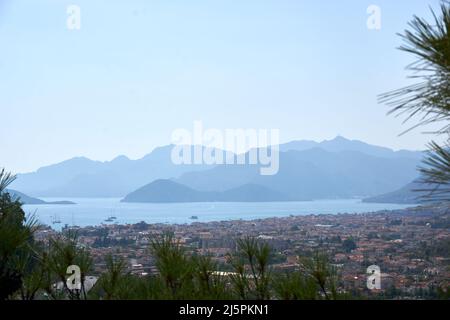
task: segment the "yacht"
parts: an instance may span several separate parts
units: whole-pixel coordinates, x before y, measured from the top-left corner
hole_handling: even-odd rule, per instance
[[[52,224],[61,224],[61,221],[59,217],[55,215],[55,216],[52,217]]]

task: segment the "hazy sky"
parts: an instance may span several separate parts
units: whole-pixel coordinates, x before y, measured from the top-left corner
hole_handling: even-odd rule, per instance
[[[402,43],[396,33],[405,29],[413,14],[430,17],[428,5],[436,7],[439,1],[425,0],[321,0],[139,0],[71,0],[0,0],[0,166],[18,172],[28,171],[75,156],[85,156],[98,160],[109,160],[120,154],[135,158],[141,157],[157,146],[171,143],[171,133],[178,128],[192,128],[193,120],[201,120],[207,128],[279,128],[282,142],[297,139],[328,140],[339,134],[349,138],[394,148],[421,149],[430,136],[421,135],[420,130],[398,137],[402,130],[401,119],[386,115],[387,108],[376,101],[377,94],[406,85],[404,67],[411,61],[407,54],[395,49]],[[369,30],[366,25],[368,17],[366,10],[371,3],[381,7],[381,31]],[[68,16],[66,10],[71,3],[81,7],[81,30],[68,30],[66,22]]]

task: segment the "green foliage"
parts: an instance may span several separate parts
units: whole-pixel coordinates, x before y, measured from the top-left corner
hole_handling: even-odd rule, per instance
[[[440,287],[439,287],[436,289],[437,293],[437,299],[446,300],[450,300],[450,286],[448,286],[444,289]]]
[[[337,274],[324,255],[316,255],[312,258],[304,258],[304,268],[291,273],[275,273],[269,265],[273,250],[265,243],[259,242],[255,238],[247,237],[236,241],[237,251],[229,255],[229,260],[233,268],[233,272],[224,273],[216,272],[218,265],[208,256],[200,256],[188,253],[170,233],[161,237],[152,241],[151,248],[158,274],[143,277],[130,274],[123,260],[115,259],[111,256],[106,257],[106,271],[98,281],[95,289],[89,296],[93,299],[225,299],[335,299],[339,297],[336,288]]]
[[[152,252],[156,260],[156,266],[164,282],[167,289],[167,294],[176,299],[182,299],[193,290],[192,277],[193,279],[193,264],[190,262],[183,249],[171,234],[167,234],[159,241],[154,240],[152,243]]]
[[[196,290],[198,295],[197,299],[229,299],[233,298],[232,294],[228,290],[226,278],[222,275],[215,272],[214,270],[218,270],[217,264],[213,262],[209,256],[194,256],[192,259],[194,266],[194,274],[196,286]]]
[[[38,292],[42,287],[44,283],[45,275],[45,270],[41,262],[40,258],[44,249],[37,243],[31,240],[26,250],[22,250],[14,257],[15,263],[20,272],[22,276],[22,285],[20,289],[20,298],[23,300],[34,300]]]
[[[412,72],[411,78],[418,79],[419,83],[382,95],[380,100],[392,107],[391,113],[407,114],[406,121],[416,116],[421,119],[416,126],[429,124],[435,122],[448,121],[450,117],[450,87],[449,83],[450,73],[450,8],[448,0],[441,3],[441,15],[439,16],[432,10],[434,21],[430,23],[423,19],[416,16],[409,24],[410,30],[406,30],[402,37],[404,44],[400,49],[414,56],[418,60],[407,68]],[[447,123],[440,132],[448,131],[450,127]]]
[[[316,281],[311,277],[306,276],[303,272],[296,272],[279,274],[277,275],[273,284],[276,298],[283,300],[315,300],[319,298],[318,292],[319,292],[318,286]]]
[[[435,134],[440,135],[445,134],[447,142],[442,146],[433,141],[429,145],[428,156],[424,162],[424,166],[419,169],[421,173],[421,181],[425,187],[416,191],[426,191],[425,196],[421,196],[426,200],[435,201],[450,200],[450,154],[448,141],[450,141],[450,36],[450,2],[442,1],[439,15],[432,11],[434,21],[430,23],[416,16],[409,25],[412,30],[408,30],[401,36],[405,43],[400,49],[414,56],[418,60],[407,68],[412,72],[411,78],[416,79],[417,83],[382,95],[380,101],[386,103],[392,108],[390,112],[400,115],[406,114],[405,122],[415,117],[419,117],[419,122],[409,130],[416,127],[436,123],[445,123]]]
[[[79,245],[77,241],[77,234],[71,232],[49,240],[48,250],[42,254],[42,265],[45,271],[45,277],[44,286],[46,291],[53,299],[57,299],[63,297],[73,300],[87,299],[87,294],[85,288],[85,282],[87,274],[92,268],[92,260],[89,251],[84,247]],[[79,266],[81,273],[81,290],[72,290],[67,287],[67,268],[73,265]]]
[[[345,252],[349,253],[350,252],[353,250],[355,250],[357,247],[356,243],[353,238],[349,238],[347,239],[346,239],[342,242],[342,246]]]
[[[6,192],[6,188],[10,183],[14,181],[15,177],[2,169],[0,172],[0,300],[4,300],[9,298],[21,288],[23,284],[23,275],[27,261],[33,257],[31,245],[33,234],[37,225],[32,216],[27,220],[21,206],[19,199],[12,199],[9,193]]]
[[[237,240],[238,251],[235,256],[230,256],[230,260],[234,268],[235,272],[230,277],[234,286],[235,292],[241,299],[270,299],[270,288],[269,284],[271,279],[271,271],[269,268],[269,262],[272,254],[271,249],[266,243],[260,243],[255,238],[247,237],[246,238]]]
[[[151,244],[151,252],[155,260],[155,265],[159,274],[145,277],[139,277],[131,275],[117,276],[124,273],[124,269],[122,265],[114,267],[113,263],[108,263],[108,271],[102,278],[99,284],[101,290],[105,292],[105,297],[116,297],[136,299],[227,299],[232,297],[227,288],[226,278],[216,272],[217,266],[209,256],[200,256],[189,254],[186,251],[172,235],[168,233],[158,239],[154,239]],[[111,288],[112,285],[107,283],[112,279],[120,279],[113,281],[119,283],[118,289]],[[141,297],[135,294],[131,294],[127,288],[132,288],[135,293],[140,291]],[[119,294],[111,294],[111,292],[119,292]],[[124,283],[121,287],[120,283]]]
[[[321,296],[328,300],[331,299],[338,299],[337,284],[338,276],[336,268],[331,265],[328,258],[325,254],[317,252],[312,258],[301,259],[301,271],[308,277],[309,277],[315,281],[320,291]]]
[[[102,288],[103,292],[103,298],[107,300],[116,299],[120,297],[121,290],[123,287],[124,282],[127,282],[126,275],[125,276],[126,268],[126,262],[122,259],[116,259],[111,255],[106,256],[106,271],[101,277],[98,281],[98,285]]]
[[[449,201],[450,190],[450,145],[446,144],[444,148],[433,141],[429,145],[429,149],[427,153],[427,157],[424,161],[424,165],[419,168],[422,175],[421,182],[428,187],[419,189],[417,191],[429,192],[424,196],[425,200],[436,201]]]

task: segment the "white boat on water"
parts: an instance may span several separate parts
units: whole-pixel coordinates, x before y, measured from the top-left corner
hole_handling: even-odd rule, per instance
[[[61,220],[60,220],[59,216],[55,215],[56,216],[52,216],[52,224],[61,224]]]

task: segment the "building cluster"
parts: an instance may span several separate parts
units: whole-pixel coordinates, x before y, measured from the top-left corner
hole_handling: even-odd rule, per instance
[[[380,267],[382,290],[396,289],[411,293],[436,287],[448,287],[450,283],[450,208],[446,206],[429,206],[390,211],[383,211],[361,214],[305,215],[247,221],[241,220],[175,225],[138,223],[122,225],[114,224],[86,227],[66,227],[77,229],[79,243],[89,248],[93,258],[96,272],[101,273],[105,267],[105,256],[109,254],[125,259],[128,263],[130,272],[139,275],[147,275],[157,272],[151,250],[151,243],[166,233],[172,233],[177,242],[192,253],[210,255],[217,264],[218,271],[230,271],[229,254],[236,250],[236,239],[248,236],[255,237],[268,243],[273,249],[272,267],[276,270],[291,272],[297,269],[303,258],[311,256],[318,252],[326,253],[341,276],[345,289],[358,291],[366,289],[367,268],[372,265]],[[38,237],[42,239],[55,235],[55,231],[48,228],[40,231]]]

